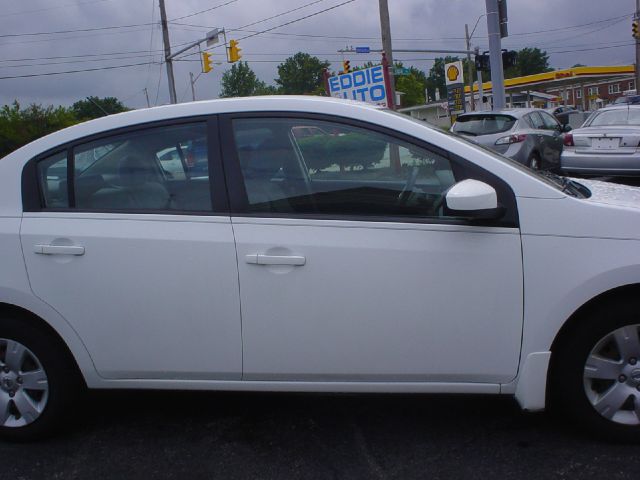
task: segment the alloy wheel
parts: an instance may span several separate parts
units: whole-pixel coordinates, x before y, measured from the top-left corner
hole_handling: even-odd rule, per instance
[[[34,353],[21,343],[10,339],[0,338],[0,426],[7,427],[22,427],[31,423],[38,419],[46,407],[49,396],[49,387],[47,375],[40,361]]]
[[[624,326],[609,333],[598,341],[587,357],[584,369],[583,378],[585,394],[593,407],[600,415],[613,422],[626,425],[640,425],[640,324]]]

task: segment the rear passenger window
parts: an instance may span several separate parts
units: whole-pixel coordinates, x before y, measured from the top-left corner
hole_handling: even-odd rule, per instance
[[[67,155],[66,151],[58,153],[41,160],[37,164],[37,169],[39,182],[45,208],[69,208],[67,178]]]
[[[80,145],[73,150],[75,205],[77,209],[127,211],[210,211],[212,207],[209,183],[208,156],[205,123],[151,128]]]

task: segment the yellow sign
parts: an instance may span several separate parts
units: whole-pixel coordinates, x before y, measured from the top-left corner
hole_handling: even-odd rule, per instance
[[[460,73],[456,65],[454,64],[453,64],[448,67],[446,74],[447,72],[447,77],[449,81],[449,82],[454,83],[458,80]]]

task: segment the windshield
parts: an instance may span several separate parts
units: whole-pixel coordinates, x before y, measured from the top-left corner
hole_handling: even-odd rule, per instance
[[[618,108],[613,110],[608,110],[595,113],[586,126],[605,126],[628,125],[640,126],[640,109],[634,108]]]
[[[514,117],[506,115],[484,114],[476,115],[465,115],[457,118],[452,130],[457,133],[475,136],[482,135],[487,135],[505,132],[513,128],[517,120]]]

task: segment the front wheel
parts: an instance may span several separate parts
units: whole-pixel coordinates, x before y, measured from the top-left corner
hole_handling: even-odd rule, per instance
[[[12,440],[35,440],[51,434],[62,424],[66,411],[80,391],[80,384],[75,366],[68,360],[68,356],[58,346],[58,341],[49,333],[34,327],[22,319],[0,318],[0,437]]]
[[[559,347],[553,358],[550,389],[552,404],[579,425],[610,440],[639,442],[640,438],[640,327],[632,305],[616,306],[616,310],[602,306],[584,319]]]

